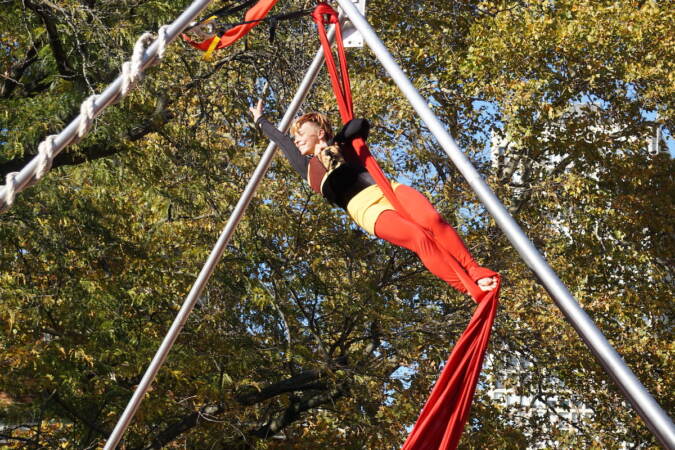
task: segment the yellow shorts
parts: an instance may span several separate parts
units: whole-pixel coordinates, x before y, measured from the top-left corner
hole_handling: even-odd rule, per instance
[[[350,200],[347,206],[347,210],[352,219],[361,227],[373,235],[375,235],[375,224],[378,217],[383,211],[395,209],[391,203],[387,200],[379,186],[375,185],[371,185],[360,192]],[[391,185],[394,190],[401,184],[392,181]]]

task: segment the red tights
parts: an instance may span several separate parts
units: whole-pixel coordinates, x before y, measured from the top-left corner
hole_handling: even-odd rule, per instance
[[[395,210],[387,210],[381,213],[375,223],[375,235],[396,245],[404,247],[416,253],[427,268],[435,275],[461,292],[467,291],[454,271],[446,262],[449,254],[457,260],[474,282],[483,277],[492,276],[493,272],[482,268],[475,262],[456,231],[448,224],[444,220],[425,196],[416,190],[406,185],[399,185],[395,191],[402,204],[406,205],[407,211],[418,223],[413,222],[405,218]]]

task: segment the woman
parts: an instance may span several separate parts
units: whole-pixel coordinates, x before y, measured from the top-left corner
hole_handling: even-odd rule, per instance
[[[356,223],[371,234],[415,252],[427,268],[438,277],[462,292],[466,292],[464,285],[446,262],[448,253],[456,259],[482,291],[490,291],[498,286],[495,272],[479,266],[473,259],[454,229],[446,223],[426,197],[411,187],[397,183],[391,183],[396,195],[418,222],[410,221],[396,211],[364,167],[356,160],[352,160],[349,155],[355,153],[342,151],[356,137],[368,138],[369,124],[365,119],[352,119],[334,138],[329,122],[323,114],[317,113],[306,114],[297,119],[291,127],[292,140],[281,132],[262,115],[263,105],[261,100],[250,111],[256,124],[268,138],[275,142],[282,150],[292,166],[309,184],[314,191],[322,195],[330,202],[345,209]]]

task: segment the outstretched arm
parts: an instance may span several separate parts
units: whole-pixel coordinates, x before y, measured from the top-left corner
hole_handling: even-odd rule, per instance
[[[293,142],[288,136],[280,131],[262,115],[262,100],[260,100],[256,107],[249,108],[256,124],[267,137],[280,147],[286,157],[291,165],[300,175],[305,180],[307,180],[308,159],[302,155]]]

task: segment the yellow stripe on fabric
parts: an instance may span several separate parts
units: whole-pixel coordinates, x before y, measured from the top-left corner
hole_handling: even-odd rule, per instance
[[[207,50],[204,55],[204,60],[208,61],[212,60],[214,50],[220,41],[220,37],[219,36],[215,36],[212,40]]]

